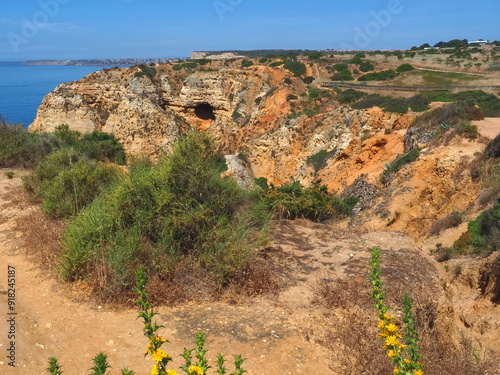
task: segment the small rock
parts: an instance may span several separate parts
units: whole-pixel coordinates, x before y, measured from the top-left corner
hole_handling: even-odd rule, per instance
[[[49,329],[52,328],[52,324],[50,323],[48,323],[44,326]]]
[[[110,340],[107,344],[107,346],[114,346],[114,344],[115,344],[113,340]]]

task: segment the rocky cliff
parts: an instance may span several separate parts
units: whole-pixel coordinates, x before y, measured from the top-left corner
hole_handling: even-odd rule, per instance
[[[284,69],[261,66],[241,68],[241,62],[232,62],[212,62],[207,68],[196,71],[190,69],[174,70],[171,64],[155,65],[153,74],[145,74],[137,67],[98,71],[77,82],[61,84],[43,100],[35,120],[28,128],[32,131],[52,131],[61,124],[67,124],[71,129],[86,133],[97,130],[114,134],[130,154],[155,156],[174,142],[178,135],[193,129],[211,133],[219,142],[225,154],[243,153],[251,163],[255,177],[265,177],[277,185],[294,178],[308,185],[314,178],[314,170],[307,162],[307,158],[323,150],[340,153],[347,148],[353,139],[371,134],[378,129],[406,128],[413,115],[394,115],[372,110],[357,111],[336,105],[328,98],[314,100],[307,98],[307,85]],[[301,110],[308,108],[314,112],[305,114]]]
[[[421,238],[435,221],[454,211],[466,211],[480,194],[480,183],[472,178],[469,167],[474,161],[474,155],[483,151],[484,143],[459,141],[438,147],[424,148],[417,162],[404,167],[392,180],[384,183],[380,180],[384,165],[405,152],[405,133],[415,113],[402,115],[387,113],[379,109],[355,110],[337,103],[331,91],[320,91],[317,96],[310,95],[314,88],[280,67],[258,66],[242,67],[241,61],[213,61],[197,69],[166,64],[98,71],[77,82],[63,84],[44,98],[35,120],[30,126],[30,131],[53,131],[57,125],[66,124],[72,129],[85,133],[98,130],[114,134],[132,156],[157,156],[161,151],[169,148],[179,135],[194,129],[212,134],[231,165],[230,174],[238,177],[242,185],[248,184],[255,177],[265,177],[276,186],[293,179],[309,186],[313,183],[326,183],[331,191],[340,192],[354,184],[361,190],[369,193],[357,194],[362,200],[364,215],[359,216],[373,228],[405,231],[415,238]],[[324,156],[319,169],[313,160],[321,152]]]

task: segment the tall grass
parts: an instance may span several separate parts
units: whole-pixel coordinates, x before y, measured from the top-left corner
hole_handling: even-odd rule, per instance
[[[135,266],[140,263],[145,265],[149,274],[165,279],[171,279],[180,265],[195,264],[204,269],[220,284],[226,283],[250,263],[255,254],[255,250],[266,238],[269,217],[265,206],[259,199],[259,193],[242,190],[232,179],[219,177],[226,165],[207,136],[194,133],[180,140],[172,152],[162,157],[156,166],[144,164],[132,168],[129,174],[123,174],[113,188],[101,195],[70,222],[63,236],[63,250],[61,260],[61,273],[65,280],[97,277],[95,270],[101,270],[110,288],[131,287]]]

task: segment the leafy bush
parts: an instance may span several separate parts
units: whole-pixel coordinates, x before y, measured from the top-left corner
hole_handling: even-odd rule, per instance
[[[275,67],[280,66],[285,64],[285,61],[277,61],[272,63],[271,62],[270,67]]]
[[[266,63],[269,59],[264,57],[263,59],[262,57],[259,61],[259,63],[263,64]]]
[[[350,60],[349,61],[350,64],[354,64],[359,65],[364,61],[362,59],[366,57],[366,55],[362,53],[358,53]]]
[[[87,157],[72,147],[65,147],[60,150],[52,153],[37,166],[31,175],[24,178],[25,187],[34,197],[42,199],[42,210],[54,217],[63,217],[75,214],[111,185],[119,173],[115,167],[100,163]]]
[[[487,146],[484,152],[485,156],[495,158],[500,158],[500,135],[497,135]]]
[[[398,113],[406,113],[410,107],[415,112],[423,111],[429,109],[430,100],[426,97],[422,95],[418,95],[411,98],[393,98],[389,96],[383,96],[379,94],[371,94],[362,100],[351,105],[352,108],[357,109],[366,109],[375,106],[382,108],[387,112]]]
[[[366,61],[362,61],[359,65],[359,69],[363,72],[368,72],[374,70],[374,67],[370,62]]]
[[[474,252],[479,254],[488,251],[496,251],[500,249],[500,199],[493,207],[485,211],[476,218],[468,223],[468,231],[458,240],[454,244],[452,250],[454,252],[463,253]]]
[[[348,89],[344,91],[343,91],[336,96],[335,99],[340,102],[338,103],[345,104],[350,104],[356,102],[361,99],[367,96],[367,94],[363,92],[352,89]]]
[[[335,155],[336,151],[337,150],[333,150],[328,152],[326,150],[322,150],[317,153],[307,158],[307,163],[313,165],[315,172],[316,173],[317,173],[321,170],[326,167],[327,162],[330,157]]]
[[[36,134],[28,132],[24,126],[20,124],[9,124],[0,114],[0,167],[26,167],[30,168],[35,166],[45,157],[55,150],[60,149],[62,141],[53,134],[49,133]]]
[[[221,178],[220,174],[226,167],[223,157],[217,154],[211,141],[206,135],[193,133],[181,139],[170,153],[161,157],[157,165],[140,165],[131,169],[129,174],[123,174],[118,182],[108,191],[97,198],[70,222],[63,235],[63,251],[61,255],[61,274],[67,280],[93,276],[96,269],[106,269],[110,291],[120,287],[129,288],[132,282],[134,265],[145,264],[148,274],[157,276],[161,279],[170,279],[185,262],[195,262],[208,271],[217,282],[222,284],[234,277],[251,262],[255,254],[255,249],[265,237],[268,220],[267,208],[261,203],[257,192],[243,191],[231,178]]]
[[[472,139],[477,139],[479,136],[479,132],[477,126],[473,125],[472,125],[470,121],[466,119],[464,119],[460,121],[454,126],[454,128],[457,134],[464,136],[465,138]]]
[[[243,60],[241,66],[243,68],[249,67],[253,65],[253,62],[250,60]]]
[[[396,70],[399,73],[401,73],[414,70],[415,69],[411,64],[407,64],[407,63],[399,66]]]
[[[481,90],[474,90],[470,91],[465,91],[456,93],[452,93],[447,91],[443,92],[425,93],[433,101],[456,102],[464,102],[476,104],[481,108],[485,117],[500,117],[500,98],[492,94],[488,94]]]
[[[383,96],[379,94],[370,94],[360,101],[351,105],[352,109],[364,109],[371,108],[375,106],[377,106],[381,107],[383,103],[387,102],[388,100],[392,100],[392,98],[388,96]]]
[[[336,81],[350,81],[354,80],[354,79],[350,70],[349,69],[345,69],[335,74],[331,77],[331,80]]]
[[[298,61],[288,61],[284,63],[284,68],[292,72],[296,78],[307,73],[306,65]]]
[[[323,53],[318,51],[316,52],[312,52],[308,54],[308,58],[311,60],[319,60],[322,56],[323,58]]]
[[[149,67],[143,64],[142,64],[138,66],[141,71],[142,72],[136,72],[134,76],[138,77],[143,76],[147,76],[151,78],[155,77],[157,73],[156,69],[152,67]]]
[[[365,75],[358,78],[358,81],[384,81],[393,79],[397,77],[399,75],[394,70],[390,69],[391,70],[380,71],[382,72],[371,73],[365,74]]]
[[[349,69],[349,68],[348,64],[340,63],[336,64],[333,67],[336,71],[340,72],[344,70]]]
[[[310,84],[314,81],[314,77],[310,76],[306,77],[305,77],[302,79],[304,83],[309,84]]]
[[[273,186],[268,190],[263,193],[263,200],[277,217],[281,219],[288,219],[305,218],[314,221],[322,221],[330,219],[343,217],[351,213],[353,205],[353,199],[349,199],[346,203],[328,192],[326,185],[315,185],[309,188],[304,188],[298,181],[293,183],[285,184],[277,188]]]

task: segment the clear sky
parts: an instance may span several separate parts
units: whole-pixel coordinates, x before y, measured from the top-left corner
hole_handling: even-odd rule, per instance
[[[396,49],[454,39],[482,39],[500,40],[500,2],[496,0],[342,0],[92,0],[21,0],[4,3],[0,15],[0,61],[19,61],[33,59],[60,59],[141,57],[150,58],[189,56],[192,50],[270,49]]]

